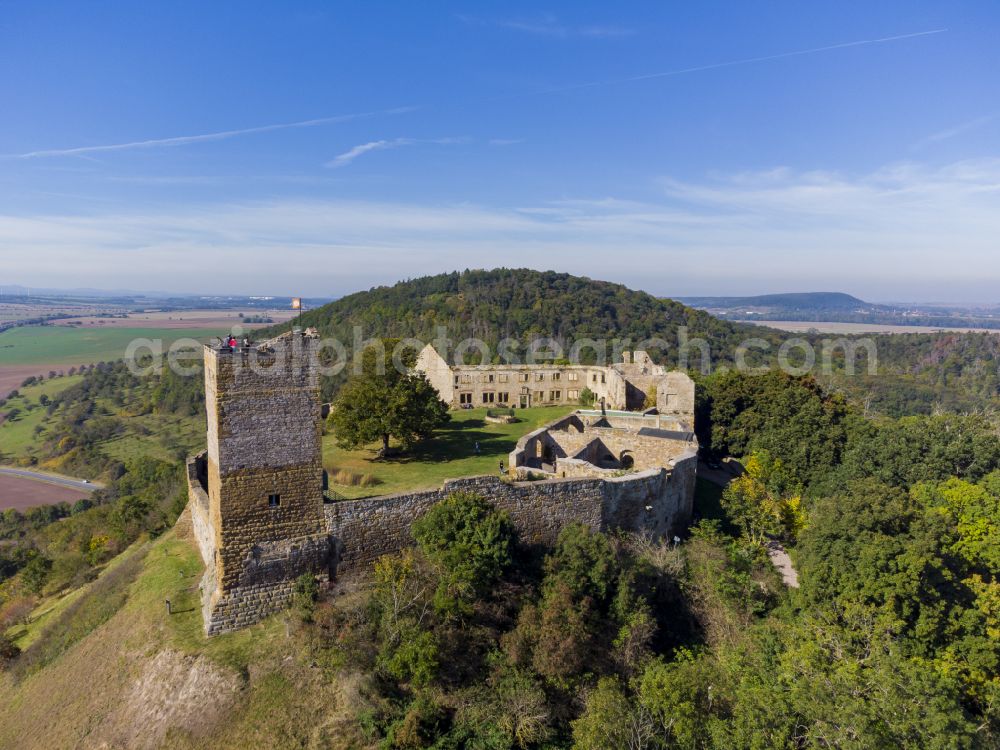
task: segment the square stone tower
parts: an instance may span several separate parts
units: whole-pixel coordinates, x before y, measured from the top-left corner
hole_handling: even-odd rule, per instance
[[[205,387],[208,433],[205,473],[208,499],[208,521],[214,553],[205,593],[206,628],[210,634],[244,626],[284,606],[291,595],[295,578],[305,572],[326,575],[329,544],[323,507],[323,475],[321,441],[321,414],[315,353],[318,337],[296,332],[248,348],[205,348]]]

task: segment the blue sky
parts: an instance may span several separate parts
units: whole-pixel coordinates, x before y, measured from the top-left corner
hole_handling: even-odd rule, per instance
[[[341,294],[376,284],[464,267],[524,266],[575,272],[673,296],[841,289],[874,300],[1000,301],[1000,8],[995,2],[750,2],[572,3],[0,2],[0,285],[122,287],[195,292]]]

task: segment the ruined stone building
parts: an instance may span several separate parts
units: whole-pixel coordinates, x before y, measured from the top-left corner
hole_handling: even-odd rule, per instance
[[[610,368],[541,368],[548,384],[562,382],[552,374],[605,375],[603,394],[613,405],[628,404],[629,386],[639,390],[654,383],[665,413],[577,411],[523,437],[509,457],[510,475],[469,477],[446,481],[442,486],[362,499],[327,501],[322,461],[321,412],[316,365],[317,335],[295,331],[245,349],[204,347],[204,367],[208,449],[187,461],[189,504],[178,526],[190,529],[206,566],[200,587],[206,632],[210,635],[240,629],[288,606],[298,577],[306,573],[331,583],[347,572],[366,569],[381,555],[397,552],[412,543],[410,524],[434,504],[455,491],[477,492],[510,516],[524,544],[551,544],[565,525],[576,521],[596,530],[622,529],[655,537],[680,532],[691,519],[698,445],[690,429],[693,422],[693,383],[680,373],[667,373],[643,359]],[[459,390],[451,390],[453,404],[461,391],[463,372],[512,375],[523,370],[495,368],[456,368]],[[455,374],[449,371],[445,387],[453,387]],[[479,404],[487,389],[479,387]]]
[[[593,393],[597,404],[613,410],[641,410],[647,402],[647,397],[655,394],[655,407],[662,415],[674,415],[691,429],[694,421],[694,383],[685,373],[671,371],[654,363],[645,351],[625,352],[622,362],[608,366],[592,365],[489,364],[483,365],[450,365],[429,343],[418,355],[416,369],[424,373],[444,401],[454,408],[473,406],[525,408],[535,406],[579,404],[585,388]]]

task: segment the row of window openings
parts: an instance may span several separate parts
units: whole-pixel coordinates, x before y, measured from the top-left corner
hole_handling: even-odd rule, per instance
[[[506,404],[510,403],[510,394],[507,392],[485,392],[481,394],[483,404],[491,404],[495,403]],[[553,390],[548,392],[548,399],[545,398],[546,395],[544,391],[535,391],[533,397],[535,401],[560,401],[562,398],[562,391],[558,390]],[[461,405],[469,405],[473,404],[473,393],[469,392],[463,392],[459,394],[459,401]],[[579,390],[570,389],[566,393],[567,398],[571,400],[577,400],[580,394]]]
[[[509,382],[509,375],[505,373],[488,373],[479,376],[479,383]],[[540,373],[535,373],[535,382],[543,382],[548,375],[552,381],[560,381],[562,374],[558,372],[552,373]],[[468,374],[454,376],[454,385],[469,384],[473,383],[473,376]],[[529,382],[531,373],[517,373],[517,382]],[[600,383],[606,383],[606,375],[594,373],[592,377],[592,382],[597,383],[599,378]],[[579,373],[567,373],[567,380],[571,382],[579,381]]]

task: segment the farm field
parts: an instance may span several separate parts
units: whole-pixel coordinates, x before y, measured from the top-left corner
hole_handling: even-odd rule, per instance
[[[48,367],[36,365],[6,366],[0,365],[0,398],[4,398],[12,391],[18,388],[23,381],[31,376],[37,376],[43,373],[47,378],[48,372],[53,370],[60,371],[66,368],[60,365],[56,365],[52,367]]]
[[[34,318],[45,317],[55,314],[66,314],[93,315],[97,313],[117,313],[124,312],[124,308],[114,305],[76,304],[68,302],[56,305],[52,304],[33,303],[29,304],[2,302],[0,306],[0,323]]]
[[[82,328],[50,325],[19,327],[0,333],[0,371],[6,367],[33,365],[41,370],[47,367],[94,363],[100,361],[114,361],[122,358],[129,343],[138,338],[162,341],[164,350],[177,339],[189,337],[203,342],[228,331],[221,328],[204,328],[188,329],[123,327],[119,328]]]
[[[86,492],[44,481],[0,474],[0,512],[11,508],[21,511],[37,506],[66,502],[72,503],[87,496]]]
[[[484,420],[486,408],[451,412],[451,421],[425,444],[400,457],[373,461],[377,445],[365,450],[347,451],[336,446],[333,435],[323,437],[323,458],[330,480],[330,489],[346,498],[366,497],[439,486],[446,479],[472,475],[494,474],[498,472],[500,460],[506,465],[509,453],[521,436],[572,411],[576,407],[539,407],[516,410],[519,422],[505,425],[488,423]],[[371,478],[366,486],[337,483],[337,470],[353,474],[358,479],[366,475]],[[479,454],[474,453],[477,441],[481,450]]]
[[[249,310],[179,310],[167,312],[133,312],[122,318],[117,317],[113,318],[93,316],[84,316],[54,321],[54,325],[64,326],[77,325],[84,327],[113,328],[129,328],[196,329],[210,327],[217,327],[226,330],[235,325],[240,325],[248,329],[284,322],[293,318],[296,313],[290,310]],[[245,319],[254,316],[270,317],[274,323],[247,323]]]

